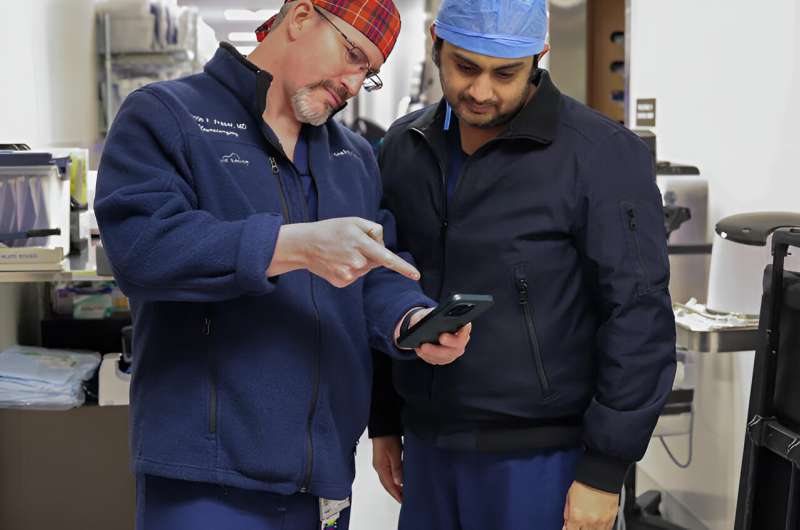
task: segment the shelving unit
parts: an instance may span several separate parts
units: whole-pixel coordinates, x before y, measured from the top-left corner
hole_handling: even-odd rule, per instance
[[[94,270],[65,270],[63,271],[34,271],[4,272],[0,273],[0,283],[40,283],[70,281],[87,281],[91,282],[112,281],[114,277],[106,276],[98,276]]]
[[[97,275],[96,252],[97,240],[93,240],[87,249],[80,255],[69,256],[65,261],[65,268],[60,271],[26,271],[0,272],[0,284],[17,283],[40,283],[70,281],[86,281],[93,282],[114,281],[112,276]]]
[[[134,530],[135,481],[129,469],[128,428],[128,407],[103,407],[90,405],[66,411],[51,411],[0,409],[0,530],[25,530],[43,528],[66,530],[106,529]],[[197,39],[185,49],[122,50],[111,46],[116,30],[116,15],[95,17],[94,12],[99,2],[71,0],[49,9],[12,9],[12,14],[25,13],[26,19],[9,21],[9,28],[22,24],[20,35],[28,35],[27,14],[40,13],[47,19],[31,19],[31,27],[45,27],[57,52],[29,55],[38,65],[46,59],[60,62],[46,65],[50,69],[42,84],[53,85],[47,91],[24,89],[10,92],[16,97],[25,90],[36,96],[22,100],[26,107],[35,103],[45,109],[56,109],[50,125],[44,122],[47,112],[20,130],[44,140],[38,143],[59,143],[67,136],[87,145],[95,140],[94,123],[85,123],[84,103],[97,105],[101,133],[113,119],[122,95],[116,81],[135,69],[142,71],[153,65],[187,65],[183,72],[190,73],[198,69]],[[59,281],[108,281],[114,278],[98,275],[94,252],[67,258],[62,271],[36,271],[0,272],[0,351],[15,343],[42,345],[42,320],[50,317],[50,286]],[[88,76],[85,67],[86,49],[92,55],[98,81],[90,90],[89,102],[85,97]],[[25,113],[18,109],[11,117],[23,124]],[[62,63],[59,52],[70,53],[70,61]],[[11,64],[12,69],[32,61],[21,60]],[[3,19],[6,4],[27,4],[31,2],[4,2]]]
[[[143,45],[124,51],[114,51],[113,38],[114,16],[109,13],[97,14],[97,25],[100,80],[100,88],[98,96],[102,105],[100,115],[102,122],[99,129],[106,134],[117,112],[119,106],[128,94],[140,86],[134,80],[141,79],[141,85],[160,80],[179,77],[197,72],[200,68],[198,48],[197,13],[193,11],[193,21],[190,25],[192,33],[188,47],[178,46],[167,46],[157,49],[149,49]],[[122,89],[120,83],[127,81],[132,84]]]

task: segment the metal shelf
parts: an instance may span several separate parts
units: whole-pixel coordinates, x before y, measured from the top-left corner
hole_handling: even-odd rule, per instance
[[[186,60],[192,60],[191,55],[192,51],[181,48],[176,48],[174,49],[166,49],[160,50],[115,52],[106,52],[112,57],[150,58],[177,57]],[[104,51],[101,55],[105,55]]]
[[[64,269],[59,271],[26,271],[0,272],[0,284],[7,283],[39,283],[69,281],[86,281],[91,282],[114,281],[113,276],[101,276],[97,274],[96,259],[96,242],[94,239],[87,250],[76,256],[69,256],[64,263]]]
[[[29,271],[7,272],[0,272],[0,284],[17,283],[40,283],[70,281],[87,281],[91,282],[112,281],[115,279],[110,276],[98,276],[94,270],[66,270],[64,271]]]
[[[689,351],[697,353],[728,353],[755,350],[758,338],[758,326],[741,327],[711,331],[696,331],[677,323],[676,327],[677,345]]]

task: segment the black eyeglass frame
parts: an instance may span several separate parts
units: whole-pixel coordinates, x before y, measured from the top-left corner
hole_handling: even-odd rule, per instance
[[[348,53],[354,53],[363,57],[363,59],[358,60],[357,64],[366,64],[366,77],[363,84],[364,89],[368,92],[377,91],[383,87],[383,83],[377,71],[373,70],[367,55],[361,48],[357,45],[327,16],[326,16],[321,8],[314,6],[315,11],[335,29],[342,37],[345,41],[348,48]]]

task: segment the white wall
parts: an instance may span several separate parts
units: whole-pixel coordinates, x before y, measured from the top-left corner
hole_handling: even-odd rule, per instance
[[[742,0],[673,0],[666,2],[651,0],[631,0],[630,99],[657,97],[658,159],[697,165],[710,181],[710,224],[731,214],[759,211],[800,211],[800,167],[798,163],[800,136],[800,22],[800,7],[795,0],[776,0],[758,5]],[[641,468],[710,529],[729,530],[733,525],[753,358],[751,352],[701,356],[695,410],[694,461],[688,470],[680,470],[670,462],[659,442],[653,441]],[[680,459],[687,455],[688,436],[669,440]],[[628,122],[635,127],[632,114]]]
[[[658,97],[658,117],[657,126],[659,158],[698,164],[711,179],[711,220],[737,213],[764,210],[800,210],[800,167],[797,162],[800,110],[800,7],[795,0],[777,0],[757,5],[745,0],[673,0],[666,2],[651,0],[632,0],[631,97]]]
[[[2,67],[0,71],[0,142],[24,142],[33,145],[90,146],[97,140],[97,93],[95,69],[93,0],[0,0],[0,49],[2,53]]]
[[[384,89],[370,94],[362,92],[360,96],[360,115],[387,129],[397,117],[397,105],[403,97],[409,95],[412,71],[416,65],[425,59],[428,30],[425,23],[425,0],[394,0],[401,14],[402,29],[394,50],[381,71],[381,77],[384,82]]]

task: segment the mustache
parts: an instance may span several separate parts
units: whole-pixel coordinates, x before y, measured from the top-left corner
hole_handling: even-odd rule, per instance
[[[345,88],[340,85],[337,85],[333,82],[329,80],[323,80],[308,87],[311,91],[318,88],[323,88],[328,90],[334,93],[339,99],[342,103],[341,106],[343,107],[346,102],[350,97],[349,92]]]
[[[499,103],[495,100],[483,102],[479,102],[470,96],[463,93],[459,95],[459,101],[461,102],[470,104],[476,106],[490,106],[497,107]]]

